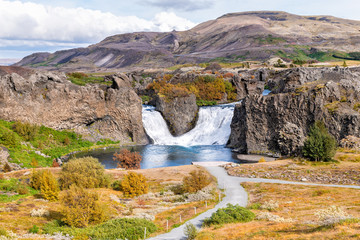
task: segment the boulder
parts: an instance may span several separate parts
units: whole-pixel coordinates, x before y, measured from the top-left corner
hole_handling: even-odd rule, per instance
[[[168,126],[170,131],[174,136],[178,136],[183,134],[191,130],[195,125],[197,118],[198,111],[198,107],[196,103],[196,96],[193,94],[188,95],[190,96],[178,97],[171,99],[166,99],[165,97],[157,96],[156,105],[156,110],[161,112]]]

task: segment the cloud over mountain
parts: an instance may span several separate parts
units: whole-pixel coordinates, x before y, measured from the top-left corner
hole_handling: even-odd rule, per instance
[[[13,43],[22,43],[31,41],[35,44],[43,44],[43,41],[48,41],[54,44],[61,42],[74,43],[89,43],[98,41],[110,35],[128,32],[141,31],[159,31],[184,30],[188,29],[196,25],[189,20],[179,17],[173,13],[162,12],[155,15],[153,19],[148,20],[134,16],[117,16],[111,13],[81,8],[73,8],[55,7],[29,2],[12,1],[0,0],[0,41],[2,45],[8,40],[18,40]]]

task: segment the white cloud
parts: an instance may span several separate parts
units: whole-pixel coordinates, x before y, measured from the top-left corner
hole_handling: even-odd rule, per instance
[[[214,0],[179,0],[175,1],[171,0],[146,0],[141,2],[151,6],[154,6],[166,9],[174,9],[193,12],[191,11],[193,11],[211,8],[214,2]]]
[[[189,20],[179,17],[173,13],[167,13],[163,12],[156,15],[154,19],[150,20],[143,19],[135,16],[117,16],[111,13],[81,8],[68,8],[47,6],[30,2],[10,1],[0,0],[0,40],[0,45],[4,46],[6,40],[10,40],[9,45],[17,44],[16,39],[18,43],[35,44],[56,44],[57,42],[82,43],[90,43],[98,41],[110,35],[128,32],[141,31],[157,31],[184,30],[188,29],[196,25]]]
[[[183,18],[177,16],[175,13],[171,12],[170,13],[166,12],[162,12],[158,14],[157,14],[154,19],[153,21],[155,25],[159,30],[160,31],[165,32],[174,30],[178,30],[180,31],[184,30],[189,29],[195,26],[196,25],[192,22]]]

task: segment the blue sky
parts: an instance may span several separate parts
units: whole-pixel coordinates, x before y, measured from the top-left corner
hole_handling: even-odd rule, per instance
[[[285,11],[296,14],[305,15],[332,15],[338,17],[360,20],[360,0],[354,0],[300,0],[218,0],[119,0],[35,0],[24,1],[0,0],[0,59],[7,58],[21,58],[34,52],[45,51],[53,52],[57,50],[85,46],[98,42],[108,36],[116,34],[137,31],[157,31],[186,30],[202,22],[213,19],[230,12],[236,12],[262,10],[272,10]]]

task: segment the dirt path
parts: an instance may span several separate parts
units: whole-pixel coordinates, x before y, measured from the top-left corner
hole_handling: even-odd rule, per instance
[[[187,223],[192,223],[198,228],[200,228],[205,218],[209,217],[217,210],[224,207],[228,204],[238,204],[244,207],[247,205],[248,196],[245,190],[240,184],[243,182],[261,182],[268,183],[291,184],[299,185],[318,186],[338,187],[347,188],[360,189],[360,186],[348,185],[317,184],[313,183],[303,182],[296,182],[280,180],[270,179],[252,178],[248,178],[229,176],[224,168],[215,166],[205,166],[208,171],[214,176],[218,179],[218,183],[220,188],[224,188],[225,190],[226,197],[224,197],[220,203],[215,206],[215,208],[203,213],[195,218],[188,221]],[[184,224],[179,227],[174,229],[169,232],[149,239],[154,240],[182,240],[186,239],[184,232],[185,224]]]

